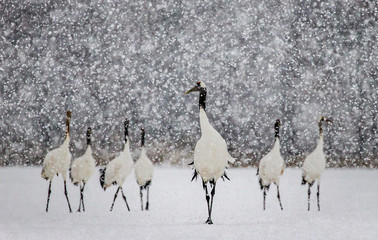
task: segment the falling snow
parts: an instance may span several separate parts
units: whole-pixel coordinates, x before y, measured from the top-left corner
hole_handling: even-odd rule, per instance
[[[281,150],[287,166],[301,166],[304,156],[315,148],[318,135],[317,121],[321,115],[334,118],[334,124],[325,126],[325,149],[328,167],[341,166],[378,167],[377,137],[378,7],[376,1],[333,0],[239,1],[235,0],[219,1],[187,0],[159,1],[67,1],[63,0],[39,1],[8,0],[0,2],[0,136],[1,140],[0,165],[39,165],[48,151],[62,144],[65,130],[65,111],[72,110],[70,151],[75,158],[85,152],[85,130],[90,125],[93,130],[93,150],[98,165],[104,165],[122,149],[123,121],[127,116],[130,120],[130,135],[134,157],[138,156],[140,127],[146,128],[147,153],[155,163],[183,165],[192,160],[194,146],[200,135],[197,97],[182,95],[197,81],[204,81],[208,88],[207,110],[210,121],[227,141],[231,155],[237,159],[235,166],[257,165],[258,160],[270,150],[274,141],[273,124],[278,117],[282,121]]]

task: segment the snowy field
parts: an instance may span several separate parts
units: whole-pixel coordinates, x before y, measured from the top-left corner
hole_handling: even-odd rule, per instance
[[[281,179],[281,195],[284,211],[280,211],[275,189],[273,185],[267,195],[267,211],[262,210],[262,193],[259,189],[255,169],[231,169],[227,172],[232,182],[219,181],[214,201],[213,216],[214,225],[209,226],[204,223],[207,217],[207,208],[203,190],[200,181],[191,183],[192,170],[163,167],[155,169],[155,174],[150,193],[150,212],[140,212],[139,190],[133,176],[129,176],[124,185],[131,211],[128,212],[119,194],[113,212],[109,211],[116,187],[111,187],[105,193],[100,187],[97,173],[87,185],[85,195],[86,213],[76,213],[79,202],[79,188],[69,183],[68,188],[73,213],[69,213],[63,190],[63,182],[60,176],[53,183],[49,209],[49,213],[45,212],[48,183],[40,177],[40,168],[32,167],[30,168],[0,168],[0,239],[174,239],[353,239],[378,239],[378,170],[342,169],[327,169],[324,175],[321,190],[321,213],[316,210],[316,191],[313,187],[312,210],[307,212],[307,187],[301,186],[301,173],[299,169],[287,169]]]

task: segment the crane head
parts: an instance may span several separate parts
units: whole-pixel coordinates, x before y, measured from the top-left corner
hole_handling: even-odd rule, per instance
[[[277,119],[275,125],[275,126],[280,127],[281,125],[280,119]]]
[[[91,127],[88,127],[87,130],[87,137],[90,137],[92,133],[92,131]]]
[[[206,90],[206,86],[203,82],[199,81],[200,82],[197,82],[195,86],[186,92],[185,95],[190,93],[193,92],[199,92],[203,90]]]
[[[124,122],[124,125],[125,129],[129,127],[129,120],[127,117]]]
[[[327,118],[323,116],[321,116],[319,122],[320,123],[324,121],[326,122],[333,123],[333,119],[331,118]]]
[[[71,111],[69,109],[67,112],[67,119],[71,119]]]

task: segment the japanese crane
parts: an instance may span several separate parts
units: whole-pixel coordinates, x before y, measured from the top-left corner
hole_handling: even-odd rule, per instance
[[[60,173],[62,175],[64,182],[64,192],[69,208],[69,212],[72,212],[68,196],[67,188],[66,183],[67,176],[67,172],[70,166],[71,160],[71,154],[69,150],[70,134],[70,128],[71,112],[67,110],[66,127],[66,133],[64,142],[61,146],[48,152],[44,158],[43,167],[41,173],[41,177],[49,181],[48,195],[47,197],[46,212],[48,212],[49,203],[51,191],[51,185],[53,178],[56,173],[57,177]]]
[[[141,210],[143,211],[143,189],[146,189],[147,193],[146,205],[145,210],[149,210],[149,187],[150,187],[153,175],[153,171],[154,169],[153,164],[146,154],[145,147],[144,148],[145,140],[145,131],[142,127],[141,132],[141,153],[139,158],[136,162],[134,168],[135,172],[135,176],[138,184],[140,188]]]
[[[79,185],[80,189],[80,198],[79,207],[77,211],[81,213],[81,205],[83,209],[83,212],[85,212],[84,199],[84,189],[87,182],[93,174],[95,170],[96,163],[95,160],[92,155],[91,140],[92,129],[89,127],[86,134],[87,140],[87,147],[85,152],[83,156],[76,158],[73,162],[71,166],[70,173],[70,177],[72,182],[75,186]]]
[[[199,112],[201,132],[201,136],[196,144],[194,152],[194,161],[190,164],[194,164],[194,172],[192,180],[197,178],[198,174],[201,175],[203,188],[205,190],[205,194],[208,210],[208,218],[206,222],[208,224],[213,224],[211,217],[216,185],[217,180],[222,177],[229,179],[225,172],[229,162],[233,163],[235,158],[232,158],[228,151],[226,142],[222,136],[212,127],[206,113],[206,102],[207,90],[206,85],[202,82],[197,82],[195,86],[185,93],[186,94],[194,92],[199,92]],[[211,196],[210,198],[208,187],[211,189]]]
[[[310,202],[311,188],[315,181],[317,181],[317,197],[318,211],[320,211],[320,182],[322,174],[326,167],[326,161],[323,149],[324,144],[323,135],[323,131],[322,126],[323,122],[328,122],[333,123],[333,119],[328,119],[323,116],[321,116],[318,122],[319,132],[319,137],[317,146],[314,151],[309,154],[305,159],[302,169],[302,185],[308,184],[308,212],[310,209]]]
[[[100,182],[101,186],[104,190],[113,184],[118,186],[117,190],[115,193],[112,205],[111,206],[110,211],[112,211],[119,191],[121,190],[122,196],[125,202],[128,211],[130,211],[129,205],[128,205],[126,197],[123,190],[123,184],[130,173],[132,169],[134,164],[133,160],[131,156],[130,147],[129,134],[128,136],[129,121],[127,118],[124,123],[124,148],[122,152],[120,152],[119,156],[110,161],[105,168],[100,170]]]
[[[274,126],[275,132],[275,141],[273,149],[269,152],[260,160],[258,169],[257,174],[259,178],[259,182],[261,190],[263,190],[263,208],[265,211],[266,199],[266,193],[269,189],[271,183],[274,183],[277,187],[277,197],[282,211],[283,209],[280,197],[279,187],[280,181],[280,176],[283,174],[285,165],[282,157],[280,153],[280,140],[279,131],[281,124],[280,120],[277,119]]]

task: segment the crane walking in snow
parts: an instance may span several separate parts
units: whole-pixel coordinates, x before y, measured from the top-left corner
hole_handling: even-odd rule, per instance
[[[59,173],[62,175],[64,182],[64,191],[70,212],[72,212],[69,200],[68,195],[66,184],[67,174],[71,161],[71,154],[69,150],[70,134],[70,126],[71,112],[67,110],[66,129],[66,134],[64,142],[60,147],[50,151],[46,155],[43,164],[42,172],[41,173],[41,177],[49,181],[48,195],[47,200],[46,208],[46,212],[48,212],[49,203],[51,191],[51,185],[54,175],[58,175]]]
[[[145,210],[149,210],[149,189],[153,175],[153,164],[146,154],[145,147],[144,149],[145,137],[145,131],[142,127],[141,132],[141,154],[139,158],[135,164],[135,175],[138,185],[139,183],[140,189],[141,209],[143,212],[143,194],[141,190],[146,189],[147,193],[147,197]]]
[[[275,183],[277,187],[277,198],[278,198],[281,210],[283,210],[282,204],[281,202],[279,189],[280,177],[283,174],[285,165],[282,157],[280,153],[280,142],[279,131],[281,124],[280,120],[278,118],[274,126],[275,132],[275,143],[273,149],[268,153],[260,160],[258,169],[257,174],[259,177],[259,182],[261,190],[263,190],[263,208],[265,211],[266,193],[269,188],[271,183]]]
[[[325,169],[326,165],[325,154],[324,156],[323,147],[324,143],[323,138],[323,131],[322,126],[323,122],[328,122],[333,123],[332,119],[327,119],[323,116],[321,116],[318,123],[319,131],[319,137],[317,146],[314,151],[309,154],[305,159],[302,169],[302,185],[308,184],[308,212],[310,209],[310,202],[311,188],[316,179],[317,182],[317,197],[318,211],[320,211],[320,184],[321,176]]]
[[[228,152],[226,142],[222,137],[210,124],[205,110],[206,108],[206,102],[207,88],[203,82],[197,82],[195,86],[184,94],[188,94],[194,92],[199,92],[199,101],[201,136],[195,147],[194,158],[194,174],[192,180],[197,177],[198,173],[201,176],[203,188],[205,191],[208,210],[208,218],[206,222],[208,224],[213,224],[211,217],[216,184],[217,181],[220,177],[229,179],[226,174],[225,170],[228,166],[228,162],[234,163],[234,158],[232,158]],[[208,185],[210,185],[211,191],[211,199],[208,192]]]
[[[85,212],[84,199],[83,194],[85,186],[90,177],[92,176],[95,170],[95,160],[92,155],[91,142],[91,137],[92,131],[90,127],[87,130],[87,135],[86,133],[87,141],[87,147],[86,151],[84,155],[74,160],[71,167],[70,172],[70,177],[72,182],[75,186],[79,185],[80,189],[80,200],[79,207],[77,211],[81,213],[81,205],[83,209],[83,212]]]
[[[100,182],[101,186],[104,190],[113,184],[118,186],[117,190],[115,193],[112,205],[111,206],[110,211],[112,211],[114,206],[115,201],[117,197],[119,190],[121,190],[122,196],[126,204],[128,211],[130,211],[129,204],[128,206],[127,200],[122,187],[123,183],[130,173],[132,169],[134,164],[130,151],[130,144],[128,132],[129,122],[127,118],[124,123],[124,140],[125,142],[123,151],[121,152],[119,156],[110,161],[104,169],[100,169]]]

